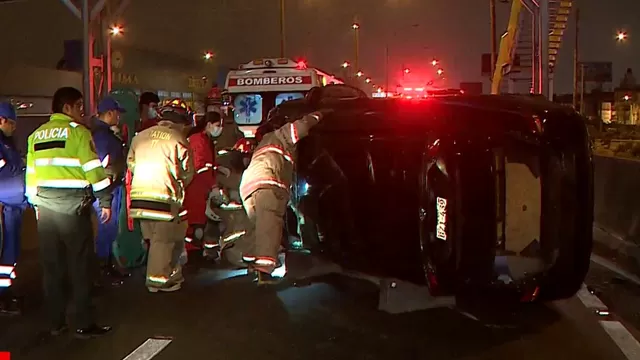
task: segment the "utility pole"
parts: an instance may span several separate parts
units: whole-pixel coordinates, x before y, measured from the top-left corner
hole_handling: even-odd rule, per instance
[[[579,79],[580,68],[579,66],[580,62],[579,53],[579,35],[580,9],[576,7],[575,18],[575,36],[574,51],[573,68],[574,72],[573,77],[573,108],[578,111],[578,101]]]
[[[360,23],[359,25],[357,14],[354,18],[354,19],[352,27],[354,31],[354,59],[355,71],[359,71],[361,70],[359,64],[359,35]]]
[[[584,115],[585,109],[584,103],[585,85],[585,66],[584,64],[580,64],[580,77],[581,81],[580,92],[580,114]]]
[[[280,56],[281,58],[285,58],[286,50],[285,45],[286,41],[285,34],[286,33],[285,28],[286,30],[285,23],[285,0],[280,0]]]
[[[495,0],[489,0],[490,6],[490,25],[491,47],[491,73],[494,74],[497,60],[497,55],[496,20],[496,4]],[[516,1],[521,1],[519,0],[513,0]]]

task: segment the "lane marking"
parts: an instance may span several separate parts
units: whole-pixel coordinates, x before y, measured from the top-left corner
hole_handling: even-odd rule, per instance
[[[592,254],[590,260],[599,265],[604,267],[613,272],[640,286],[640,278],[624,270],[619,267],[614,263],[598,255]]]
[[[150,360],[162,351],[166,347],[172,342],[172,339],[166,338],[149,338],[141,345],[123,359],[124,360]]]
[[[617,321],[600,321],[600,323],[608,334],[621,350],[628,359],[640,359],[640,344],[628,330],[624,326],[624,325]]]
[[[579,291],[578,291],[577,295],[585,307],[592,310],[597,311],[607,311],[608,307],[596,296],[590,292],[584,283]]]
[[[627,359],[632,360],[640,359],[640,344],[621,322],[612,320],[599,320],[598,322],[609,336],[623,353]],[[596,316],[606,316],[610,315],[608,308],[598,297],[590,292],[584,283],[579,291],[578,290],[577,296],[586,308],[593,310]]]

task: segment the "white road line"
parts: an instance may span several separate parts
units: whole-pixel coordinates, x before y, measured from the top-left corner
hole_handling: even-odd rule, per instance
[[[626,328],[619,321],[601,321],[599,322],[628,359],[633,360],[640,359],[640,344]]]
[[[150,338],[141,345],[131,353],[122,360],[149,360],[153,358],[172,342],[172,339],[156,338]]]
[[[636,360],[640,359],[640,344],[631,333],[627,330],[623,324],[618,321],[602,320],[598,320],[599,323],[623,353],[628,360]],[[608,307],[596,296],[590,292],[585,284],[583,284],[582,288],[578,291],[577,296],[586,308],[593,310],[599,316],[608,315]]]
[[[578,297],[585,306],[589,309],[596,311],[605,311],[609,309],[598,297],[594,295],[588,290],[586,285],[584,283],[581,288],[577,294]]]
[[[591,261],[606,268],[611,271],[619,275],[636,284],[636,285],[640,285],[640,278],[624,270],[619,267],[614,263],[598,255],[592,254],[591,257]]]

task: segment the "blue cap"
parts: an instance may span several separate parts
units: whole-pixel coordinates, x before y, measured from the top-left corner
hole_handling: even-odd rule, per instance
[[[16,121],[17,117],[16,112],[14,107],[11,103],[7,102],[0,102],[0,117]]]
[[[126,113],[126,110],[120,106],[120,104],[113,98],[109,96],[102,99],[98,105],[98,113],[101,114],[105,113],[109,111],[117,111],[121,113]]]

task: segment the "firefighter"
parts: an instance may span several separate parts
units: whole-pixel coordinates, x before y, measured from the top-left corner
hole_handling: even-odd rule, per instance
[[[246,139],[240,139],[231,150],[226,152],[221,155],[217,165],[221,168],[229,169],[228,174],[222,174],[217,177],[217,187],[212,193],[211,200],[215,214],[220,218],[222,230],[219,239],[220,251],[228,262],[237,267],[244,267],[248,265],[242,261],[242,253],[249,250],[244,237],[251,224],[243,207],[239,192],[241,177],[249,161],[253,148],[252,142]]]
[[[15,268],[17,264],[20,250],[21,227],[23,213],[28,204],[24,195],[25,189],[24,177],[26,172],[22,157],[13,143],[12,135],[15,130],[17,117],[14,107],[9,102],[1,102],[0,107],[0,213],[0,233],[2,241],[0,245],[0,313],[13,314],[20,314],[20,305],[12,286],[16,276]]]
[[[35,130],[28,138],[26,178],[26,194],[32,204],[36,207],[38,236],[43,274],[45,301],[49,308],[52,335],[57,335],[67,330],[65,318],[67,297],[65,276],[69,276],[76,318],[76,337],[89,338],[106,334],[112,329],[107,326],[97,326],[94,321],[90,293],[92,282],[91,270],[94,250],[92,222],[92,205],[96,197],[100,200],[101,222],[108,222],[111,217],[111,182],[98,158],[90,131],[79,123],[83,115],[83,97],[79,89],[64,87],[57,90],[53,97],[52,108],[53,114],[48,121]]]
[[[243,204],[252,226],[246,235],[246,242],[252,245],[252,249],[243,254],[244,260],[251,263],[251,268],[256,271],[259,285],[273,283],[277,281],[271,274],[276,267],[278,254],[282,238],[285,213],[289,198],[289,192],[294,170],[294,151],[299,140],[307,135],[310,129],[320,121],[326,111],[318,111],[305,116],[264,135],[253,154],[250,164],[243,174],[240,186],[240,193]]]
[[[140,121],[139,128],[137,131],[141,131],[151,127],[157,125],[158,121],[158,106],[160,102],[158,95],[152,92],[146,92],[141,94],[139,102],[140,117]]]
[[[184,249],[184,240],[186,233],[186,211],[181,211],[186,189],[194,175],[193,158],[186,135],[189,129],[190,120],[186,105],[172,102],[161,109],[159,124],[141,132],[134,137],[127,158],[128,167],[132,174],[130,197],[130,217],[140,220],[143,236],[150,241],[146,280],[147,289],[153,293],[160,291],[170,292],[179,290],[183,281],[180,259]]]
[[[213,243],[203,244],[207,219],[206,213],[207,199],[211,191],[216,184],[216,175],[214,149],[212,139],[220,135],[223,126],[220,114],[216,112],[209,112],[205,116],[192,131],[192,135],[188,139],[192,151],[196,172],[192,181],[186,189],[184,204],[184,208],[188,211],[187,216],[189,227],[185,239],[187,243],[187,250],[199,250],[205,245],[212,249],[216,247],[217,242]]]
[[[98,105],[98,116],[94,120],[91,127],[92,135],[100,161],[112,183],[112,192],[113,198],[111,208],[113,216],[109,222],[98,224],[96,240],[96,253],[103,269],[109,275],[117,278],[128,277],[131,273],[124,272],[117,268],[112,255],[113,244],[118,234],[118,217],[120,213],[123,182],[126,169],[126,163],[124,151],[124,142],[111,130],[119,124],[120,114],[127,113],[113,97],[105,97]],[[99,203],[95,202],[94,206],[99,212]]]

